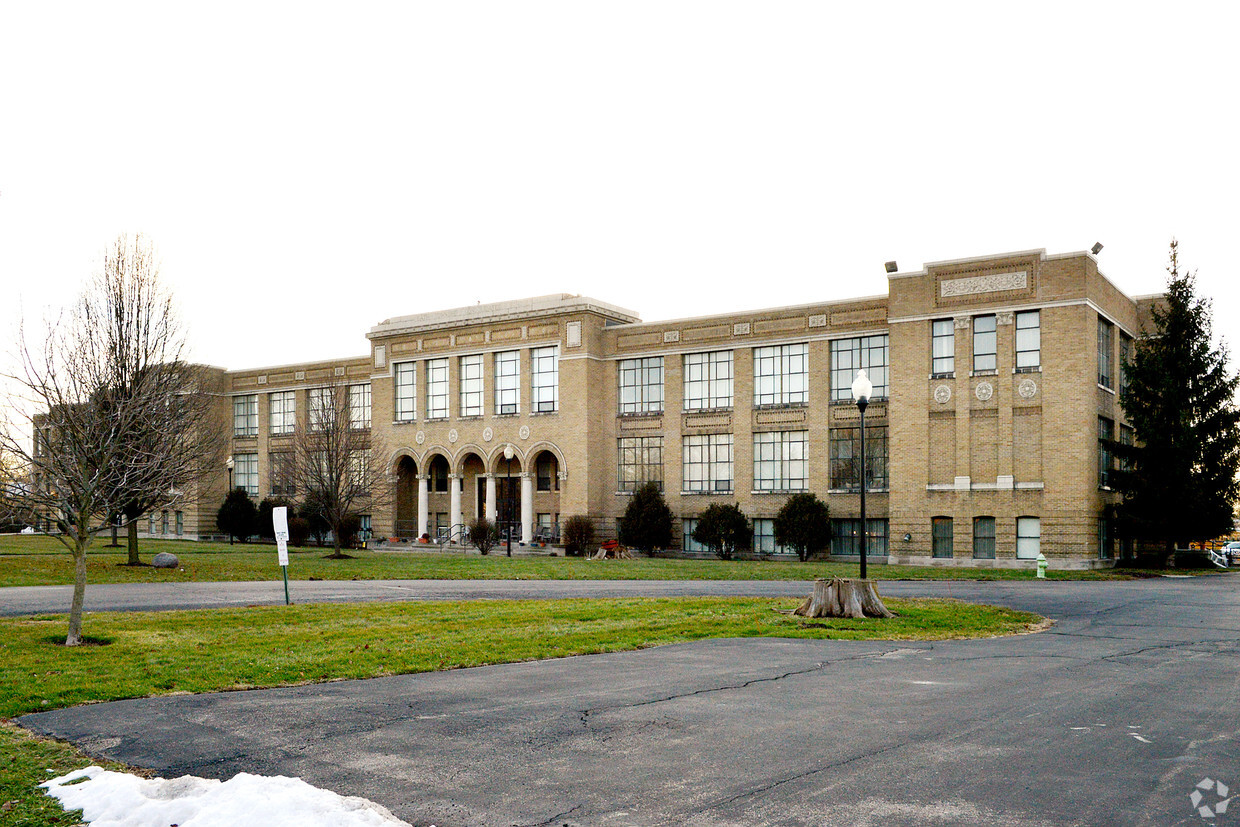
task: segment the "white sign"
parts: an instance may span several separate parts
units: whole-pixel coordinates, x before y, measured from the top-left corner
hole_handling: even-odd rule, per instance
[[[279,565],[286,567],[289,563],[287,542],[288,540],[287,507],[274,507],[272,511],[274,533],[277,544]]]

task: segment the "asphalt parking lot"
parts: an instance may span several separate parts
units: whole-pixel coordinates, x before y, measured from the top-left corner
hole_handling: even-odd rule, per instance
[[[1033,610],[1057,621],[1048,632],[1009,638],[931,643],[769,640],[717,640],[632,652],[292,688],[124,701],[26,716],[19,722],[35,731],[71,740],[95,753],[159,771],[227,778],[239,771],[300,776],[317,786],[376,800],[413,825],[711,825],[1156,825],[1240,822],[1240,811],[1205,820],[1188,797],[1206,778],[1240,790],[1240,657],[1240,601],[1233,576],[1127,582],[884,583],[883,594],[948,596]],[[585,597],[578,584],[491,585],[486,594],[563,589]],[[800,594],[805,584],[748,585]],[[1201,803],[1216,804],[1216,787],[1209,788]],[[693,584],[729,593],[730,585]]]

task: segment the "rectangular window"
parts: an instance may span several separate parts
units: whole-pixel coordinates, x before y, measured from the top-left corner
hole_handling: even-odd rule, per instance
[[[359,522],[359,527],[358,538],[362,540],[369,540],[373,535],[371,515],[367,515],[363,514],[358,516]]]
[[[354,489],[364,492],[369,489],[369,453],[364,450],[354,450],[349,452],[348,461],[348,482]]]
[[[757,433],[753,435],[754,476],[754,491],[803,491],[807,489],[808,469],[808,431],[784,431]]]
[[[697,434],[683,436],[683,445],[682,488],[685,493],[723,493],[733,491],[733,434]]]
[[[687,552],[704,552],[709,550],[706,546],[694,540],[692,535],[698,524],[698,519],[694,518],[684,518],[682,521],[682,549]]]
[[[1098,484],[1102,487],[1108,487],[1110,480],[1110,472],[1113,466],[1113,460],[1111,442],[1114,438],[1114,422],[1110,418],[1098,417]]]
[[[1119,366],[1120,376],[1120,390],[1121,394],[1127,393],[1130,384],[1129,367],[1132,357],[1132,347],[1133,339],[1129,336],[1121,331],[1119,343],[1120,345],[1120,362]]]
[[[1015,367],[1017,372],[1026,372],[1040,369],[1040,311],[1035,310],[1015,313]]]
[[[1134,429],[1130,426],[1121,424],[1119,427],[1119,442],[1125,446],[1132,446],[1134,443]],[[1127,471],[1131,469],[1131,461],[1126,457],[1120,457],[1117,466],[1119,470]]]
[[[322,431],[335,420],[335,412],[334,394],[332,388],[311,388],[308,393],[308,416],[310,431]]]
[[[156,518],[154,512],[151,512],[148,516],[148,534],[154,535],[156,532]]]
[[[259,491],[258,466],[258,453],[243,453],[234,455],[234,488],[243,488],[251,498],[257,498]]]
[[[831,376],[832,400],[838,402],[852,402],[851,387],[858,371],[864,369],[873,386],[871,399],[885,399],[889,392],[889,338],[887,334],[882,335],[840,340],[831,342],[832,366]]]
[[[410,422],[416,420],[416,363],[412,362],[396,363],[394,367],[395,381],[395,417],[397,422]]]
[[[495,353],[495,414],[500,415],[511,415],[519,413],[520,405],[520,384],[519,351],[507,351]]]
[[[994,373],[997,369],[997,328],[995,315],[974,316],[973,323],[973,373],[980,373],[987,372]]]
[[[831,519],[830,524],[830,531],[831,537],[830,546],[832,555],[845,556],[859,556],[861,545],[861,533],[860,529],[861,521],[857,519]]]
[[[440,458],[439,461],[433,461],[430,466],[430,471],[429,490],[436,493],[446,493],[449,489],[448,463]]]
[[[169,512],[165,510],[161,512],[161,533],[165,535],[169,533]]]
[[[175,533],[179,536],[183,535],[184,531],[184,516],[182,511],[176,511],[174,516],[175,518]]]
[[[460,390],[459,417],[479,417],[483,415],[484,394],[483,385],[483,355],[460,356],[459,363],[459,376]]]
[[[1100,316],[1098,320],[1098,384],[1108,388],[1113,387],[1112,342],[1112,335],[1113,325]]]
[[[860,428],[830,428],[829,433],[830,467],[830,488],[834,490],[860,491]],[[888,488],[888,428],[885,424],[866,427],[866,464],[867,490],[884,490]]]
[[[683,358],[684,382],[684,411],[728,408],[733,406],[733,352],[729,350],[704,353],[686,354]]]
[[[425,363],[426,373],[426,419],[443,419],[448,417],[449,399],[448,358],[443,358],[429,360]]]
[[[536,489],[541,492],[549,492],[555,490],[559,491],[558,464],[554,457],[548,451],[540,454],[535,464]]]
[[[954,553],[953,548],[953,519],[949,517],[933,517],[932,522],[932,558],[952,558]]]
[[[663,412],[664,394],[663,356],[618,361],[619,411],[621,415],[632,414],[659,413]]]
[[[549,413],[558,410],[558,346],[531,349],[530,353],[531,363],[531,399],[532,410],[537,413]]]
[[[795,554],[792,550],[775,542],[774,520],[769,518],[754,518],[753,523],[754,536],[753,543],[754,551],[759,554]]]
[[[974,518],[973,531],[973,558],[978,559],[995,559],[996,539],[995,518],[987,516]]]
[[[1016,558],[1029,560],[1036,559],[1040,551],[1040,517],[1018,517],[1016,522],[1017,526],[1016,547]]]
[[[754,406],[804,404],[808,403],[808,343],[754,348]]]
[[[269,458],[270,491],[273,496],[290,497],[295,494],[295,488],[293,484],[292,461],[293,454],[289,452],[271,452]]]
[[[248,437],[257,436],[258,430],[258,396],[253,394],[234,397],[234,437]]]
[[[953,319],[944,319],[932,321],[932,373],[935,378],[950,378],[954,373],[954,346],[955,342],[954,323]]]
[[[618,439],[618,491],[635,491],[643,484],[649,481],[657,482],[661,491],[663,486],[663,436],[652,436],[650,437],[623,437]]]
[[[349,404],[350,426],[355,429],[370,429],[372,420],[372,406],[371,387],[369,383],[349,385]]]
[[[269,393],[270,425],[270,434],[275,435],[293,434],[295,427],[295,393],[291,391]]]
[[[1098,524],[1099,554],[1100,559],[1112,559],[1114,555],[1114,539],[1112,531],[1112,522],[1105,516],[1100,516]]]

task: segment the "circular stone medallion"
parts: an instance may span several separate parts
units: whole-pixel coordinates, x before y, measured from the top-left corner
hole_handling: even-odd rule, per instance
[[[946,404],[951,398],[952,393],[950,387],[946,385],[941,385],[936,387],[933,393],[934,400],[940,404]]]
[[[424,431],[418,430],[415,435],[415,439],[416,443],[420,445],[425,442],[426,436]]]
[[[458,441],[459,437],[458,431],[455,429],[451,429],[448,434],[448,441],[454,444]]]
[[[527,440],[530,435],[530,428],[524,425],[520,427],[518,434],[522,440]]]
[[[1029,399],[1033,398],[1037,392],[1037,385],[1032,379],[1026,378],[1019,383],[1018,392],[1022,398]]]
[[[993,386],[988,382],[982,382],[977,385],[975,393],[977,398],[982,401],[988,401],[993,395]]]
[[[483,429],[482,437],[485,442],[490,442],[494,437],[493,430],[490,426]]]

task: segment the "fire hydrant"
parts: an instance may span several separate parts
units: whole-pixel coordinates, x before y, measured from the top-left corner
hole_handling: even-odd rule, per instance
[[[1043,553],[1040,552],[1036,558],[1037,566],[1037,570],[1036,577],[1039,579],[1046,579],[1047,564],[1047,560]]]

